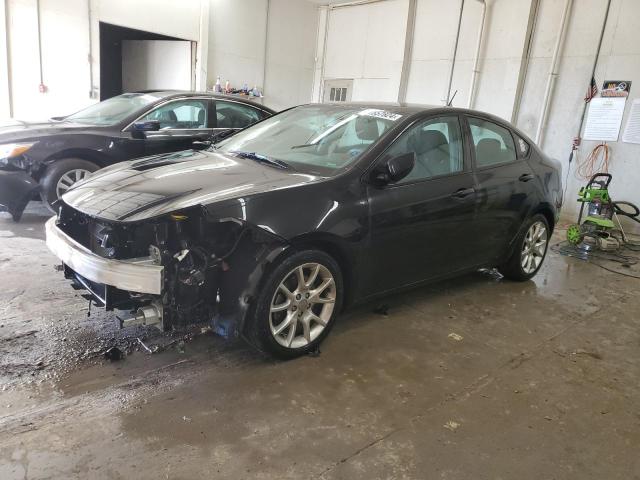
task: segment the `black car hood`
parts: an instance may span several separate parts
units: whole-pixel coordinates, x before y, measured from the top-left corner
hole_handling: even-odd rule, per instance
[[[194,151],[190,150],[121,163],[99,171],[86,181],[80,183],[62,197],[64,202],[75,209],[92,216],[109,220],[132,222],[155,217],[181,209],[199,205],[205,206],[275,190],[279,190],[316,182],[322,178],[260,163],[230,155],[209,151]]]
[[[46,121],[44,122],[18,122],[14,124],[2,126],[0,128],[0,143],[14,142],[31,140],[53,135],[57,135],[63,133],[72,133],[77,130],[84,131],[105,128],[92,125],[81,124],[77,123],[65,122]]]

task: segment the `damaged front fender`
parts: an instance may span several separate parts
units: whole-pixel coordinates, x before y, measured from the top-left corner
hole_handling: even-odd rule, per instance
[[[280,237],[260,227],[244,223],[244,227],[252,233],[241,240],[234,252],[225,262],[222,266],[219,291],[220,301],[217,311],[212,321],[213,331],[226,338],[243,336],[245,324],[263,281],[270,267],[276,259],[290,248],[290,244]]]
[[[0,170],[0,211],[8,211],[12,216],[14,221],[18,222],[21,218],[22,214],[28,203],[39,188],[38,182],[31,177],[28,173],[21,171]]]

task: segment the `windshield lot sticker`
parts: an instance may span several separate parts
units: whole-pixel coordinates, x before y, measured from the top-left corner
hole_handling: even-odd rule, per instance
[[[377,109],[367,109],[360,112],[359,111],[359,115],[376,117],[393,121],[395,121],[402,117],[402,115],[393,113],[388,111]]]

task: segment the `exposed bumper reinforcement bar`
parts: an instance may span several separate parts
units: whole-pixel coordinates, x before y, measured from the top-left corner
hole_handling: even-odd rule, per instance
[[[45,226],[47,246],[63,263],[76,272],[91,281],[112,286],[122,290],[158,295],[162,294],[163,278],[163,267],[154,263],[152,258],[148,257],[124,260],[105,259],[95,254],[74,240],[56,226],[56,216],[46,222]]]

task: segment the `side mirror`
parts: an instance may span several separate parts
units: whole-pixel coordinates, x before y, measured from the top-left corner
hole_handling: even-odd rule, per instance
[[[135,122],[132,127],[132,136],[135,138],[145,138],[145,132],[154,131],[160,131],[160,122],[157,120],[149,120],[147,121],[139,122]]]
[[[396,182],[404,178],[413,170],[416,160],[416,156],[415,152],[408,152],[391,158],[374,170],[373,179],[373,183],[380,186]]]

